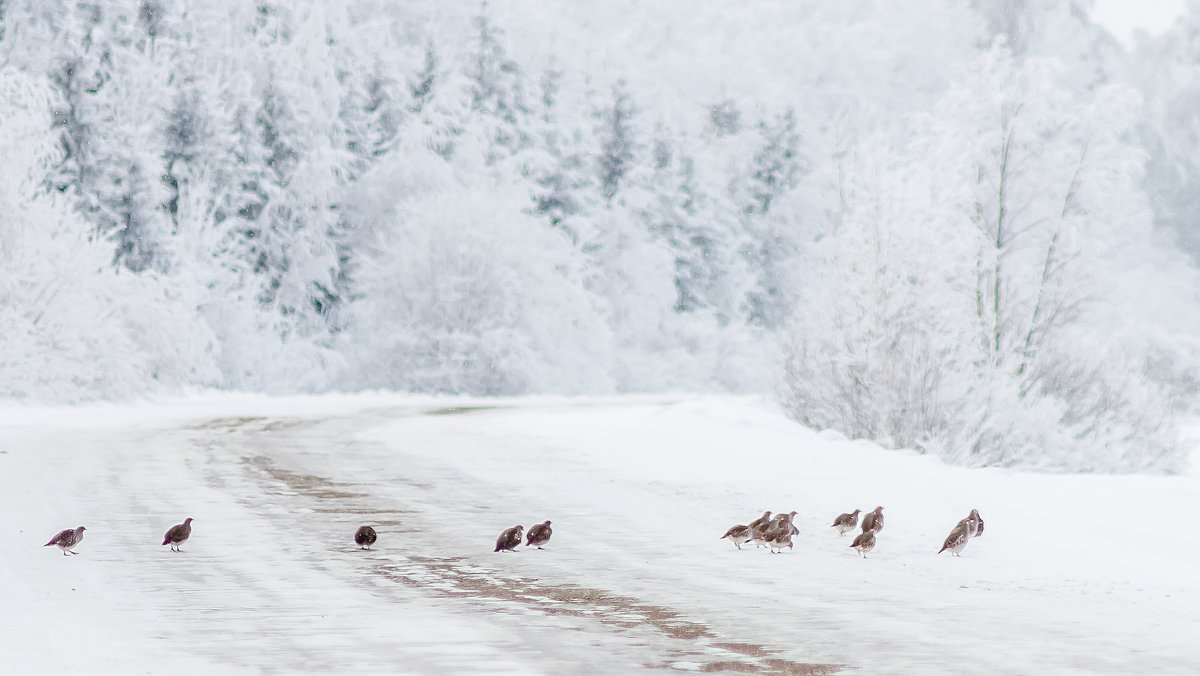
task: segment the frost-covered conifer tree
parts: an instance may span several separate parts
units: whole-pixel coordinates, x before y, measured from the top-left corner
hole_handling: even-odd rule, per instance
[[[91,236],[90,227],[69,204],[69,197],[44,186],[44,175],[61,151],[50,125],[52,90],[43,80],[0,67],[0,151],[6,162],[6,180],[0,182],[0,242],[0,321],[6,329],[0,332],[0,396],[41,401],[72,401],[84,399],[134,397],[163,388],[169,390],[192,384],[214,384],[218,378],[212,335],[196,313],[191,288],[151,271],[139,276],[112,266],[112,251],[106,242]]]
[[[796,233],[799,224],[772,213],[772,207],[790,190],[795,187],[803,167],[794,110],[788,109],[771,120],[759,123],[760,143],[744,185],[743,227],[746,235],[742,248],[742,254],[756,274],[757,280],[746,296],[747,313],[750,323],[772,329],[781,325],[789,316],[794,299],[796,269],[800,244]]]

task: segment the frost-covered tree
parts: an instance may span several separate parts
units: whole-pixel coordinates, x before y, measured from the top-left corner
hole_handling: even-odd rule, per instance
[[[422,391],[516,394],[539,391],[580,392],[607,381],[608,333],[595,311],[566,238],[523,212],[523,201],[510,185],[492,184],[484,176],[472,180],[469,188],[454,178],[442,158],[429,149],[415,149],[402,160],[393,159],[365,180],[374,188],[364,193],[361,208],[382,221],[371,228],[376,236],[364,244],[359,280],[362,298],[354,303],[352,325],[356,349],[365,356],[348,375],[367,386]]]
[[[471,111],[482,128],[487,143],[486,160],[489,164],[520,151],[530,143],[527,119],[530,113],[525,92],[525,79],[519,64],[508,56],[504,43],[504,33],[485,13],[473,18],[472,25],[475,31],[474,42],[468,61],[467,77],[470,84],[470,101]]]
[[[739,188],[743,201],[743,229],[746,236],[741,247],[743,256],[758,278],[745,297],[746,313],[751,324],[773,329],[783,324],[790,315],[795,297],[795,279],[801,245],[798,233],[799,223],[772,212],[772,207],[795,187],[805,167],[800,152],[800,143],[794,110],[788,109],[769,120],[759,123],[760,145],[754,155],[747,178]]]
[[[1126,141],[1133,101],[1121,88],[1075,93],[1063,87],[1054,64],[1032,60],[1018,66],[1002,45],[983,55],[929,116],[918,122],[906,161],[874,162],[875,188],[866,194],[879,204],[863,213],[856,207],[840,228],[823,289],[806,297],[791,337],[784,393],[796,415],[816,424],[843,425],[850,434],[921,446],[948,457],[979,464],[1029,462],[1065,467],[1171,468],[1176,457],[1172,405],[1161,387],[1146,379],[1129,357],[1136,348],[1128,343],[1099,350],[1091,333],[1115,313],[1130,312],[1100,268],[1122,259],[1123,242],[1133,233],[1145,234],[1146,214],[1138,188],[1141,156]]]
[[[599,122],[597,128],[599,147],[596,157],[596,169],[599,180],[600,193],[606,200],[612,200],[618,192],[624,179],[637,159],[641,141],[637,137],[633,127],[636,110],[624,82],[618,82],[613,86],[611,101],[597,115]]]
[[[44,188],[44,173],[60,158],[51,122],[52,89],[45,81],[0,67],[0,151],[6,162],[6,180],[0,183],[0,243],[0,354],[0,396],[41,401],[68,401],[141,396],[150,391],[216,383],[214,338],[194,309],[191,288],[153,272],[138,276],[111,266],[112,251],[104,241],[91,237],[90,227],[59,192]]]

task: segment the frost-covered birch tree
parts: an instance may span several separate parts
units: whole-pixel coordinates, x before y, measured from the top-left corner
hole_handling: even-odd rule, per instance
[[[1054,63],[1032,60],[1018,65],[1001,43],[981,56],[929,115],[918,120],[905,161],[874,160],[867,175],[873,177],[840,227],[826,276],[802,306],[792,334],[783,391],[796,416],[817,424],[842,426],[852,434],[926,448],[961,461],[984,464],[1036,461],[1050,466],[1123,465],[1134,468],[1161,467],[1175,456],[1172,408],[1159,387],[1145,379],[1120,346],[1106,345],[1091,335],[1101,314],[1123,311],[1102,274],[1102,266],[1118,257],[1125,233],[1144,231],[1147,216],[1138,187],[1141,156],[1125,139],[1135,101],[1119,87],[1080,92],[1064,87]],[[1126,387],[1130,397],[1113,396]]]

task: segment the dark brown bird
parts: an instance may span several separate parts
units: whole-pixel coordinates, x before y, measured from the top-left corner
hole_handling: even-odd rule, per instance
[[[751,528],[747,525],[742,525],[738,524],[731,527],[720,539],[729,538],[734,545],[740,550],[742,544],[751,539],[753,532]]]
[[[78,555],[72,550],[83,540],[83,534],[86,529],[84,526],[80,526],[75,529],[66,529],[61,531],[57,534],[47,543],[43,546],[56,546],[60,548],[65,556],[69,553],[73,555]]]
[[[165,534],[162,545],[166,545],[171,544],[171,551],[182,551],[178,548],[189,538],[192,529],[191,524],[194,518],[188,517],[183,523],[172,526]]]
[[[874,510],[863,517],[861,526],[864,532],[869,531],[876,533],[881,532],[884,521],[882,512],[884,507],[878,505]]]
[[[844,513],[836,517],[831,527],[836,528],[841,536],[850,531],[856,528],[858,521],[858,516],[861,510],[857,509],[850,513]]]
[[[971,537],[978,537],[982,535],[984,527],[983,521],[977,509],[972,509],[968,517],[965,518],[958,523],[963,524],[972,521]]]
[[[542,545],[546,544],[550,539],[552,534],[551,521],[547,520],[540,524],[537,524],[530,528],[527,534],[526,546],[534,546],[538,549],[542,549]]]
[[[497,541],[494,552],[509,551],[515,551],[521,544],[523,532],[523,525],[517,525],[502,532]]]
[[[961,521],[954,527],[944,542],[943,547],[938,551],[938,555],[946,550],[950,550],[954,556],[958,556],[968,543],[974,531],[973,524],[969,518]]]
[[[371,526],[363,525],[358,528],[354,535],[354,542],[363,549],[369,549],[377,540],[377,533]]]
[[[863,532],[859,533],[851,544],[851,548],[857,550],[865,559],[867,553],[873,550],[876,543],[875,531],[863,529]]]

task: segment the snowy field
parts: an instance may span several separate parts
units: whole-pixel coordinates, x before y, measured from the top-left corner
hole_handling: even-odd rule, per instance
[[[0,558],[4,567],[0,669],[5,673],[203,673],[625,673],[642,670],[802,674],[1029,673],[1197,673],[1200,669],[1200,581],[1192,522],[1200,506],[1200,477],[1082,476],[967,469],[803,429],[757,399],[725,397],[481,400],[371,396],[274,399],[215,395],[183,404],[49,409],[0,408]],[[795,549],[779,555],[737,550],[718,536],[766,510],[798,512]],[[861,560],[828,525],[839,512],[884,506],[886,521],[876,550]],[[554,537],[544,551],[491,552],[501,529],[547,520],[554,522]],[[961,558],[935,554],[952,526],[974,506],[987,522],[984,536],[969,543]],[[42,546],[54,533],[81,524],[89,528],[76,557]],[[194,516],[193,535],[178,555],[159,545],[166,528]],[[361,523],[374,525],[380,538],[373,551],[356,550],[351,534]]]

